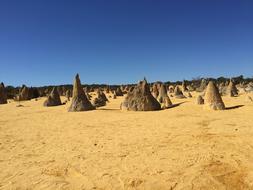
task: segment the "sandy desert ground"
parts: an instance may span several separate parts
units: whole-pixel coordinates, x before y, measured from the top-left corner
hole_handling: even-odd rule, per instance
[[[154,112],[130,112],[118,110],[123,98],[119,98],[115,100],[110,99],[110,103],[106,106],[94,111],[75,113],[66,112],[70,104],[56,107],[42,107],[44,99],[22,102],[23,107],[16,107],[17,103],[13,102],[6,105],[0,105],[0,189],[48,189],[52,190],[63,189],[94,189],[99,190],[105,189],[128,190],[139,189],[156,190],[160,189],[179,190],[199,189],[206,190],[242,190],[253,189],[253,102],[245,102],[246,95],[234,98],[222,97],[227,107],[245,105],[235,109],[230,109],[223,111],[212,111],[206,110],[201,106],[195,104],[196,93],[193,98],[180,100],[172,98],[173,103],[180,103],[175,108]]]

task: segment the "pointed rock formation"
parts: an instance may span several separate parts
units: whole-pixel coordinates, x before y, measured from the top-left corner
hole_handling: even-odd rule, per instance
[[[79,78],[79,77],[78,73],[75,78],[74,84],[73,86],[73,90],[72,103],[68,111],[72,112],[85,111],[93,110],[95,109],[94,107],[88,99],[85,94],[84,90],[82,89],[81,82]]]
[[[106,102],[108,102],[109,101],[106,96],[102,90],[98,90],[97,94],[98,98]]]
[[[44,106],[46,107],[57,106],[62,105],[60,97],[59,92],[55,86],[52,91],[45,102],[44,101]]]
[[[216,86],[213,81],[210,81],[206,89],[205,98],[204,100],[205,104],[206,107],[214,110],[224,110],[225,108],[225,106],[218,89]]]
[[[184,92],[188,91],[188,89],[186,85],[186,82],[184,80],[182,83],[182,91]]]
[[[106,105],[106,102],[108,102],[108,100],[106,96],[103,92],[102,90],[101,92],[100,88],[97,92],[97,98],[94,99],[93,104],[95,107],[101,107]]]
[[[0,104],[7,104],[7,95],[4,84],[2,82],[0,85]]]
[[[203,105],[204,104],[204,100],[202,96],[200,94],[197,98],[196,104],[197,103],[199,105]]]
[[[169,93],[174,93],[174,86],[170,85],[169,88]]]
[[[24,85],[23,86],[20,90],[20,94],[17,96],[17,100],[20,101],[24,101],[32,99],[29,97],[30,91],[29,93],[29,88]]]
[[[134,111],[151,111],[160,110],[161,108],[160,104],[159,103],[152,95],[148,84],[146,80],[145,79],[142,81],[140,81],[138,85],[131,91],[129,91],[124,101],[121,105],[121,109],[123,110]]]
[[[228,94],[231,98],[232,97],[238,96],[238,91],[233,81],[234,80],[230,80],[230,82],[227,88],[227,96]]]
[[[106,106],[106,102],[101,99],[97,98],[96,97],[93,101],[93,106],[97,108],[100,107]]]
[[[121,89],[122,88],[117,88],[116,91],[116,96],[123,96],[124,95]]]
[[[122,85],[121,84],[120,89],[123,93],[124,90],[124,86]]]
[[[163,101],[162,105],[162,109],[167,109],[172,107],[173,105],[169,97],[168,96],[164,98]]]
[[[71,90],[68,89],[66,92],[66,95],[65,95],[68,101],[70,101],[70,99],[72,95],[71,94]]]
[[[179,99],[186,98],[183,93],[179,87],[180,86],[176,86],[174,90],[174,94],[175,98],[181,98]]]
[[[156,83],[154,85],[153,83],[152,91],[152,95],[155,96],[153,97],[157,99],[159,95],[159,93],[158,88]]]
[[[195,90],[198,92],[203,92],[206,88],[207,84],[207,80],[206,79],[202,79],[201,82],[200,86],[198,86],[200,87]]]
[[[159,103],[163,103],[165,97],[166,99],[168,97],[167,92],[166,86],[163,84],[161,84],[159,91],[159,97],[158,95],[157,99]]]
[[[113,99],[117,99],[116,92],[114,89],[112,92],[112,97]]]

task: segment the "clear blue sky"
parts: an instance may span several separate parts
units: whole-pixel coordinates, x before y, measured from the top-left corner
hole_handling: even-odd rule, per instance
[[[40,85],[72,83],[74,75],[78,72],[83,83],[108,83],[112,84],[133,83],[146,76],[149,81],[161,81],[189,79],[199,76],[213,77],[224,76],[234,76],[242,74],[246,76],[253,76],[253,0],[248,0],[0,0],[0,80],[9,85],[19,85],[24,84],[36,86]]]

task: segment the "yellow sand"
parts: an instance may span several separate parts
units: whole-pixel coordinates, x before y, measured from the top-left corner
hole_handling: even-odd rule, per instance
[[[154,112],[128,112],[119,110],[119,105],[123,99],[119,98],[115,100],[110,99],[108,106],[90,112],[72,113],[67,112],[70,103],[62,106],[48,108],[42,106],[44,98],[20,103],[25,107],[16,107],[17,103],[13,102],[6,105],[0,105],[0,189],[49,189],[53,190],[62,189],[71,189],[75,190],[82,189],[113,189],[117,190],[130,189],[145,189],[155,190],[159,189],[178,190],[200,189],[207,190],[219,189],[228,190],[253,189],[253,102],[245,102],[246,95],[242,95],[238,98],[222,97],[227,107],[239,105],[244,105],[243,107],[222,111],[214,111],[206,110],[201,106],[195,104],[197,93],[193,98],[180,100],[171,98],[173,103],[183,103],[176,107],[166,110]]]

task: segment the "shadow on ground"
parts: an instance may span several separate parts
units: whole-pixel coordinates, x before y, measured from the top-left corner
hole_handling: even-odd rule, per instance
[[[235,109],[245,106],[243,105],[235,105],[237,106],[227,107],[224,109],[228,110]]]

